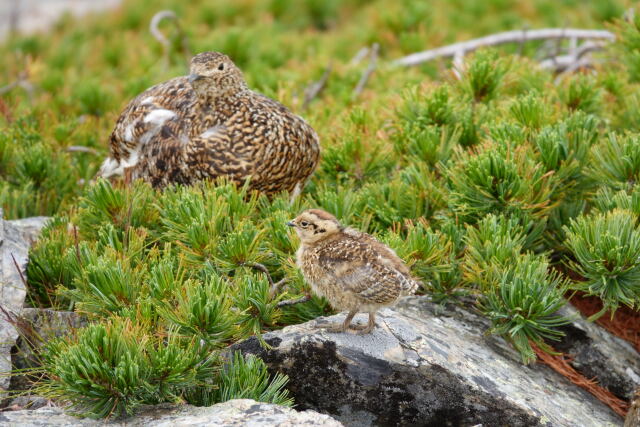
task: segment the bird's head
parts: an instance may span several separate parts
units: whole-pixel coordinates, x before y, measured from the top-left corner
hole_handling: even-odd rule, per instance
[[[190,66],[190,74],[188,79],[198,97],[206,101],[211,101],[217,98],[231,96],[248,88],[241,71],[228,56],[218,52],[203,52],[192,58]]]
[[[334,216],[322,210],[316,209],[311,209],[303,212],[298,216],[287,224],[295,229],[303,244],[312,244],[325,239],[341,231],[343,228]]]

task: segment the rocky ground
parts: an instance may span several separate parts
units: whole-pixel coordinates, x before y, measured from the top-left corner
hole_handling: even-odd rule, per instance
[[[517,353],[502,339],[483,335],[489,325],[483,317],[456,306],[441,307],[433,304],[425,297],[410,297],[393,309],[384,310],[380,313],[377,330],[370,336],[328,333],[314,328],[317,323],[342,320],[342,315],[290,327],[263,336],[272,348],[265,351],[254,338],[237,346],[244,351],[259,355],[275,370],[286,373],[291,378],[289,386],[299,407],[312,409],[333,415],[346,425],[473,425],[477,424],[522,426],[535,425],[567,426],[571,425],[594,426],[623,424],[621,418],[594,397],[543,365],[523,366]],[[617,383],[625,392],[633,388],[624,385],[630,382],[637,386],[637,375],[640,371],[640,359],[626,343],[605,333],[590,335],[591,325],[578,318],[573,326],[593,340],[592,362],[602,383]],[[595,366],[607,366],[599,371]]]
[[[85,15],[85,14],[115,7],[120,4],[121,0],[102,0],[98,1],[92,0],[4,0],[0,2],[0,39],[5,38],[10,31],[17,31],[21,33],[30,33],[45,30],[49,28],[63,15],[67,13],[77,16]]]
[[[364,336],[328,333],[316,327],[323,322],[342,320],[343,314],[289,327],[263,335],[270,348],[264,349],[255,337],[234,346],[246,353],[256,354],[265,360],[272,371],[284,372],[290,377],[289,388],[295,398],[298,410],[310,410],[320,412],[298,412],[285,408],[248,401],[234,401],[208,408],[197,408],[188,406],[147,408],[138,415],[126,421],[127,425],[148,425],[150,418],[161,425],[183,424],[266,425],[340,425],[332,417],[349,426],[390,425],[514,425],[593,426],[622,425],[622,419],[594,397],[543,365],[522,366],[519,355],[502,339],[484,334],[490,325],[485,318],[460,305],[437,306],[426,297],[408,297],[395,308],[382,310],[374,333]],[[22,328],[43,339],[61,334],[83,323],[75,314],[23,307],[25,290],[22,278],[30,244],[47,219],[43,217],[1,222],[0,229],[2,272],[1,292],[4,312],[0,325],[3,336],[2,372],[30,366],[33,362],[26,336],[16,340],[18,332],[13,325],[16,318],[30,327]],[[575,322],[565,328],[566,338],[557,346],[574,357],[573,366],[627,401],[640,384],[640,357],[630,345],[582,318],[574,311]],[[96,425],[63,414],[61,408],[41,407],[51,404],[43,398],[24,396],[13,400],[5,399],[5,411],[0,414],[0,422],[10,425]],[[11,384],[5,374],[0,385],[5,389],[25,389],[24,377],[13,377]],[[115,419],[114,424],[122,426],[124,421]],[[361,314],[355,320],[366,321]],[[18,410],[30,406],[33,410]]]
[[[203,407],[160,405],[145,407],[134,419],[110,420],[109,422],[80,419],[67,415],[59,408],[46,407],[31,411],[14,411],[0,413],[0,424],[9,427],[23,427],[55,425],[68,427],[83,426],[98,426],[102,425],[140,427],[152,425],[156,427],[185,426],[249,426],[260,427],[283,426],[315,426],[338,427],[342,424],[328,416],[312,411],[298,411],[272,404],[266,404],[247,399],[238,399],[207,407]]]

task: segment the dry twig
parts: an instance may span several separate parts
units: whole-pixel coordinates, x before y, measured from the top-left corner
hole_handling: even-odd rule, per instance
[[[609,41],[615,40],[615,35],[609,31],[601,30],[568,29],[562,28],[546,28],[548,29],[530,30],[518,30],[499,33],[463,42],[456,43],[434,49],[412,54],[399,59],[393,62],[394,65],[411,66],[419,64],[443,57],[453,57],[461,51],[465,54],[476,50],[483,47],[494,46],[507,43],[513,43],[522,42],[524,38],[527,41],[538,40],[561,39],[567,38],[572,39],[603,39]]]
[[[356,65],[359,63],[368,55],[369,51],[369,47],[366,46],[361,48],[351,60],[351,65]]]
[[[332,70],[332,65],[333,64],[329,63],[326,68],[324,72],[319,80],[310,84],[304,91],[304,99],[302,109],[305,110],[308,106],[312,100],[319,96],[325,87],[329,77]]]
[[[573,49],[567,54],[554,56],[540,61],[540,66],[544,69],[551,69],[558,73],[565,72],[569,72],[590,64],[591,61],[587,57],[589,53],[604,49],[605,44],[601,42],[586,42],[581,45]]]
[[[379,47],[379,43],[374,43],[370,51],[370,57],[369,64],[363,73],[356,87],[353,92],[352,96],[352,100],[355,100],[362,92],[370,77],[375,70],[377,66]]]
[[[82,146],[68,146],[65,151],[70,152],[75,152],[88,153],[94,155],[98,155],[99,153],[97,150],[90,147]]]
[[[191,53],[188,44],[187,38],[179,22],[177,15],[172,10],[165,10],[157,12],[152,18],[149,29],[151,33],[163,47],[163,60],[165,68],[168,67],[171,48],[170,42],[159,29],[160,22],[166,19],[171,20],[175,26],[181,39],[182,49],[184,55],[187,58],[191,57]]]
[[[12,82],[7,85],[0,87],[0,96],[7,94],[15,88],[20,87],[25,90],[30,100],[33,98],[34,88],[33,84],[28,80],[29,74],[28,69],[20,72],[16,81]]]

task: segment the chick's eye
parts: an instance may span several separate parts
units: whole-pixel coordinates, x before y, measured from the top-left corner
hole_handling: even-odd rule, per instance
[[[224,71],[224,63],[222,63],[218,66],[218,70],[222,71],[223,69]]]
[[[300,225],[303,227],[305,227],[309,225],[309,223],[305,221],[301,221]]]

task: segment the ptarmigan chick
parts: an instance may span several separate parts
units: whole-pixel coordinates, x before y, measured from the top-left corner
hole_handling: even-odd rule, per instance
[[[317,134],[304,120],[279,103],[249,89],[241,71],[226,55],[216,52],[203,52],[192,58],[189,77],[178,77],[149,89],[131,101],[119,118],[110,138],[110,156],[103,164],[99,174],[104,177],[125,176],[126,182],[138,178],[148,181],[155,187],[163,187],[171,183],[190,184],[199,180],[226,176],[239,184],[250,178],[250,187],[269,195],[280,191],[299,192],[316,168],[319,158],[319,144]]]
[[[401,296],[414,294],[420,283],[411,276],[409,269],[394,251],[369,235],[350,228],[343,227],[332,214],[317,209],[312,209],[304,212],[287,224],[295,229],[302,242],[297,252],[297,264],[314,292],[327,298],[334,308],[349,311],[343,324],[331,324],[327,328],[334,332],[344,332],[350,328],[359,330],[358,334],[366,334],[371,332],[375,326],[375,312],[383,307],[393,305]],[[367,325],[349,325],[357,312],[369,312],[369,320]]]

